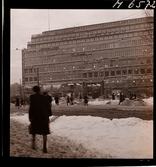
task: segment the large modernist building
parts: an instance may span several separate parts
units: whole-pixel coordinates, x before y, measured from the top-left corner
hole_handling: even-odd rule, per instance
[[[22,49],[22,82],[25,87],[31,87],[38,84],[50,86],[70,84],[81,85],[85,88],[85,93],[89,93],[89,89],[98,87],[100,91],[100,94],[105,94],[109,93],[113,90],[138,90],[143,91],[148,90],[152,90],[153,86],[153,18],[143,17],[145,18],[140,18],[104,23],[61,29],[46,31],[36,35],[32,35],[31,40],[27,45],[27,49]]]

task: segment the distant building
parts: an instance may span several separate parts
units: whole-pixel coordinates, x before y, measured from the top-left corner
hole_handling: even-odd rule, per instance
[[[104,23],[69,28],[47,31],[43,32],[42,34],[32,35],[31,40],[27,45],[27,49],[22,50],[22,83],[27,87],[31,87],[35,85],[39,82],[40,85],[46,85],[53,86],[69,84],[82,85],[87,94],[94,92],[94,91],[101,95],[110,93],[114,90],[131,90],[136,91],[140,90],[141,93],[146,90],[153,91],[153,19],[145,17],[146,18],[140,18]]]

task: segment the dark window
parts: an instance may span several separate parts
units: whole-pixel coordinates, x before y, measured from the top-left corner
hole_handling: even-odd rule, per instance
[[[109,76],[109,71],[106,71],[105,74],[105,76]]]
[[[116,75],[121,75],[121,71],[116,71]]]
[[[94,72],[94,77],[98,77],[98,72]]]
[[[152,73],[152,72],[151,68],[147,68],[146,72],[148,73]]]
[[[127,71],[126,70],[122,70],[122,75],[126,75],[127,73]]]
[[[92,73],[88,73],[88,76],[91,77],[92,77]]]
[[[29,77],[29,81],[33,81],[33,78],[31,77]]]
[[[151,63],[151,60],[149,59],[147,59],[147,63]]]
[[[128,74],[133,74],[133,70],[128,70]]]
[[[115,76],[115,71],[111,71],[111,76]]]
[[[29,69],[29,73],[32,73],[32,69]]]
[[[87,78],[87,73],[83,73],[83,78]]]
[[[25,73],[28,73],[28,69],[25,69]]]
[[[28,82],[28,78],[26,76],[25,81],[26,82]]]
[[[145,69],[140,69],[140,73],[143,74],[145,74]]]
[[[37,77],[34,77],[34,81],[37,81]]]

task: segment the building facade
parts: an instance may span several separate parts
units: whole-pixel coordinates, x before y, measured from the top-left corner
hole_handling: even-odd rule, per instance
[[[31,40],[27,45],[27,49],[22,49],[22,82],[25,87],[31,87],[38,84],[50,87],[67,84],[83,85],[83,88],[87,94],[92,93],[94,89],[96,93],[99,90],[101,95],[110,93],[114,90],[140,90],[140,92],[153,89],[153,18],[141,18],[118,21],[77,27],[46,31],[40,34],[32,35]]]

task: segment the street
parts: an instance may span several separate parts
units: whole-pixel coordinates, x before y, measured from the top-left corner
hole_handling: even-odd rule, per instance
[[[86,106],[82,105],[71,105],[67,106],[65,103],[61,103],[61,104],[57,106],[57,105],[53,103],[52,106],[52,114],[55,116],[60,116],[64,115],[69,116],[83,116],[85,115],[96,116],[110,119],[117,118],[124,118],[133,117],[140,118],[144,120],[153,120],[153,106],[129,106],[111,105],[90,105]],[[10,113],[18,112],[20,114],[29,112],[28,111],[29,106],[27,105],[26,107],[22,107],[19,109],[14,107],[16,106],[12,105]]]

